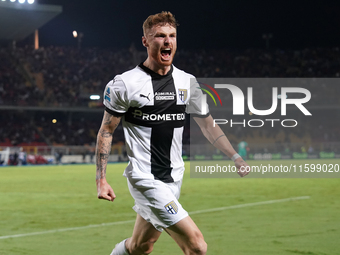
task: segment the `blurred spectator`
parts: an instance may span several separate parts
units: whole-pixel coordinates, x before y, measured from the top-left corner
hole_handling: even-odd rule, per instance
[[[18,165],[18,153],[16,152],[12,153],[11,153],[9,157],[9,165]]]
[[[56,164],[59,164],[59,166],[62,162],[62,158],[63,154],[62,151],[60,151],[56,150],[55,154]]]
[[[19,152],[18,159],[19,162],[18,165],[26,165],[27,163],[27,159],[26,152],[22,150],[24,149],[21,147]]]

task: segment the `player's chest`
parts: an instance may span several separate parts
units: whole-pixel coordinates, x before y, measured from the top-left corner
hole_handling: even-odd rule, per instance
[[[173,127],[180,127],[184,125],[186,104],[188,97],[188,89],[175,80],[170,76],[165,79],[156,79],[145,82],[141,88],[133,94],[133,98],[129,108],[125,116],[125,121],[138,125],[152,127],[159,125],[167,125]]]
[[[160,79],[151,79],[147,80],[139,90],[134,93],[131,103],[131,106],[135,107],[154,106],[160,110],[163,108],[167,108],[174,105],[185,105],[188,99],[189,92],[188,88],[184,82],[177,81],[171,76]]]

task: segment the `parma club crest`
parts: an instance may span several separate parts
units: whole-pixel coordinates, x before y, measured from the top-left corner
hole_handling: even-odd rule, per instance
[[[186,101],[187,97],[187,89],[178,89],[178,93],[180,100],[184,103]]]
[[[177,204],[173,201],[170,202],[164,206],[168,213],[171,214],[177,214],[178,210],[178,208]]]

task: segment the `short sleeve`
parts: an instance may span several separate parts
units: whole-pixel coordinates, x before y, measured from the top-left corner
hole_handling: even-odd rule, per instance
[[[105,105],[107,111],[112,114],[115,115],[121,116],[125,114],[129,107],[129,103],[127,90],[124,81],[118,76],[117,76],[107,84],[104,93],[104,100],[103,104]]]
[[[190,97],[188,103],[186,107],[186,113],[190,114],[195,117],[205,117],[209,116],[209,107],[207,103],[206,97],[207,96],[203,94],[201,89],[200,88],[199,84],[195,78],[191,78],[190,81]]]

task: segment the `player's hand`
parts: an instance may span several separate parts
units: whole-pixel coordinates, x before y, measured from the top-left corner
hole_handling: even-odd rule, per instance
[[[237,167],[238,171],[237,173],[242,177],[247,176],[245,175],[249,174],[250,170],[250,166],[240,157],[235,160],[235,166]]]
[[[97,187],[97,197],[100,199],[104,199],[110,201],[115,201],[113,200],[117,197],[116,196],[114,192],[110,185],[107,183],[106,179],[101,179],[96,181]]]

